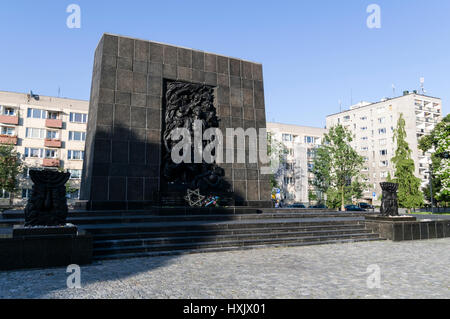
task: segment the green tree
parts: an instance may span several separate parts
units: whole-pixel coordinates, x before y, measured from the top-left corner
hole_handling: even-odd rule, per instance
[[[327,205],[332,208],[336,208],[341,207],[341,210],[345,210],[345,204],[353,198],[361,198],[363,189],[365,185],[359,181],[364,159],[354,150],[350,144],[353,139],[351,132],[341,125],[330,128],[329,134],[325,134],[323,144],[317,150],[313,168],[314,178],[312,183],[318,191],[327,194]]]
[[[17,153],[12,145],[0,145],[0,190],[4,190],[10,194],[10,206],[12,206],[13,199],[14,195],[18,190],[18,178],[20,173],[22,169],[22,164],[20,159]]]
[[[431,158],[433,171],[432,177],[433,183],[433,196],[436,201],[446,204],[446,203],[450,202],[450,157],[449,153],[450,147],[450,113],[434,128],[430,134],[422,138],[419,142],[419,147],[424,153],[434,150]],[[429,186],[425,189],[424,187],[424,193],[427,200],[431,200]]]
[[[423,205],[423,195],[420,190],[421,180],[414,175],[415,169],[415,164],[411,157],[412,150],[410,148],[406,140],[407,135],[405,128],[405,121],[401,113],[395,130],[393,139],[397,144],[395,155],[392,159],[392,161],[395,166],[395,172],[393,181],[399,185],[398,194],[398,201],[400,206],[410,210],[415,207],[419,207]]]
[[[286,146],[282,143],[276,140],[276,139],[272,133],[268,132],[267,134],[268,150],[268,154],[270,159],[272,163],[277,161],[279,164],[275,172],[271,175],[270,180],[271,185],[272,189],[272,195],[276,195],[276,189],[281,189],[283,188],[279,180],[283,177],[286,170],[286,156],[288,153]]]

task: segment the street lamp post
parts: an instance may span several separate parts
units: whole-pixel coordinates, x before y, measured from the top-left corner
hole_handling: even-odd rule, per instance
[[[434,215],[434,207],[433,190],[432,179],[433,169],[432,164],[430,164],[429,169],[429,180],[430,190],[431,206],[432,212]]]

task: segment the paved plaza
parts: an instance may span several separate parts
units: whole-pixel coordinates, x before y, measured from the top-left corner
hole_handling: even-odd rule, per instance
[[[371,298],[450,298],[450,239],[394,243],[389,241],[300,247],[294,248],[277,248],[203,254],[123,260],[105,261],[81,268],[81,289],[68,289],[66,283],[68,274],[64,268],[24,271],[0,272],[0,298],[201,298]],[[376,289],[376,282],[377,269],[380,269],[380,287]],[[368,289],[368,281],[372,288]]]

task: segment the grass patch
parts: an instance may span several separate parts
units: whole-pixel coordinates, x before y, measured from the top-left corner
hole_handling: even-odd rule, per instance
[[[413,212],[410,214],[415,215],[445,215],[450,216],[450,213],[440,213],[424,212]]]

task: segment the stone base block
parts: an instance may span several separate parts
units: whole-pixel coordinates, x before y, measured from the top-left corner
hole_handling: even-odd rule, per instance
[[[19,225],[14,226],[13,231],[13,238],[36,236],[60,235],[76,235],[79,229],[74,225],[68,224],[65,226],[57,227],[51,226],[53,227],[26,227]]]
[[[66,267],[72,264],[82,265],[92,263],[93,240],[91,235],[83,232],[79,232],[75,234],[56,234],[38,235],[37,232],[23,236],[23,230],[16,228],[16,237],[0,239],[0,271],[34,268]]]
[[[380,234],[380,237],[386,239],[394,241],[421,240],[444,238],[450,237],[450,220],[426,221],[427,220],[417,221],[415,217],[412,217],[413,219],[392,218],[385,220],[385,218],[366,217],[365,222],[366,228],[371,230],[375,233]]]

